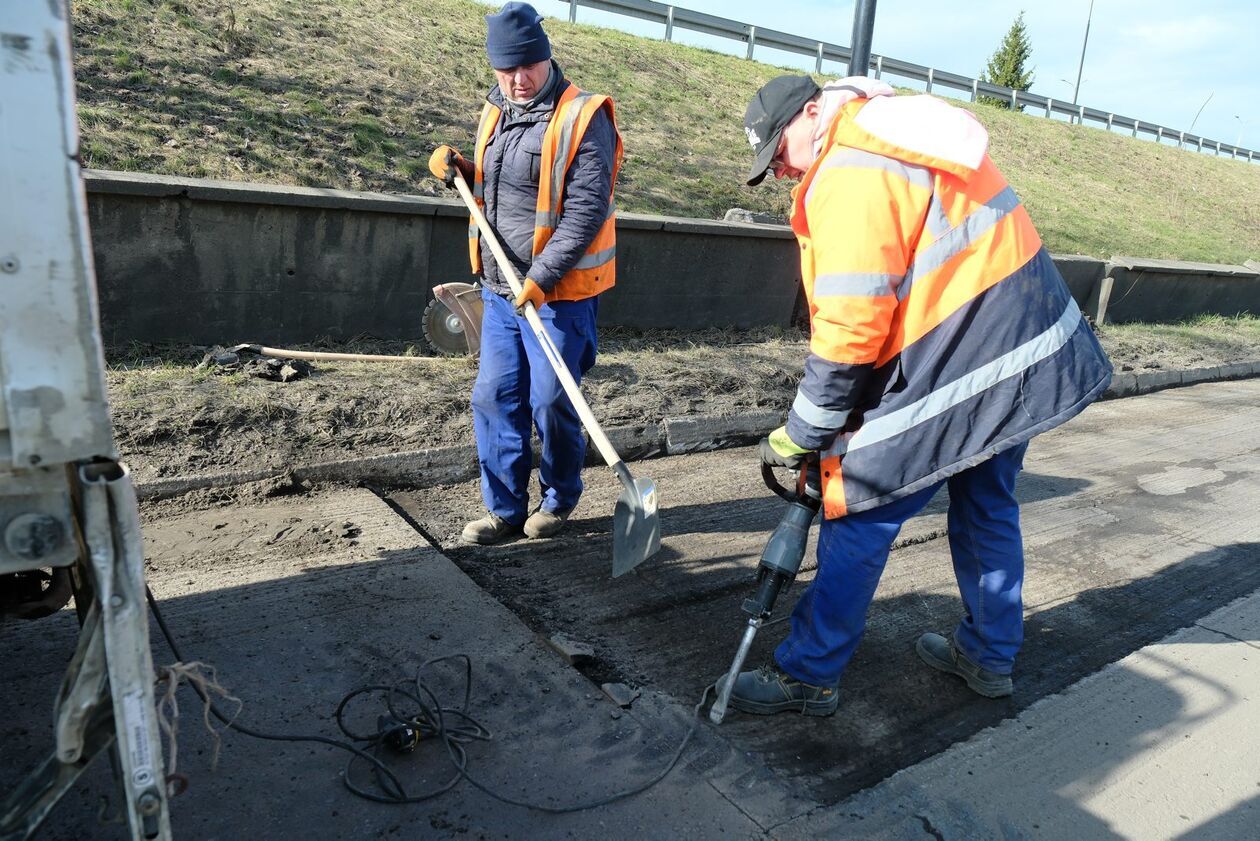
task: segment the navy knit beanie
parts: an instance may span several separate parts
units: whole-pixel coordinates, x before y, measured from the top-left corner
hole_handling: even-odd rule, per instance
[[[544,61],[552,57],[549,41],[541,25],[543,18],[529,3],[507,2],[497,14],[486,16],[488,28],[486,47],[491,66],[496,69],[507,69]]]

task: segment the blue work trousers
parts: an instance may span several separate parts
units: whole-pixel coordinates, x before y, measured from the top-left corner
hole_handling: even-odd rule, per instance
[[[922,510],[943,484],[949,484],[948,537],[953,564],[965,614],[954,633],[955,644],[968,659],[989,671],[1009,675],[1023,639],[1022,587],[1024,560],[1018,506],[1013,492],[1027,447],[1026,443],[1000,453],[986,461],[923,490],[874,509],[823,522],[820,528],[817,573],[791,614],[791,634],[778,647],[774,656],[782,671],[811,685],[835,686],[864,634],[866,615],[895,538],[904,522]]]
[[[576,506],[583,487],[581,478],[586,446],[580,420],[526,318],[517,315],[510,301],[482,287],[483,312],[479,369],[471,398],[480,467],[482,495],[488,511],[515,525],[521,525],[529,514],[529,480],[532,467],[531,424],[537,430],[541,446],[539,474],[542,493],[541,508],[554,512],[568,512]],[[597,297],[576,301],[559,301],[542,305],[538,314],[576,382],[594,364],[597,350],[596,327]]]

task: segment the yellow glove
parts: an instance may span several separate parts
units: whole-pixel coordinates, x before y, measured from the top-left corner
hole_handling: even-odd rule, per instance
[[[466,161],[454,147],[447,145],[441,145],[435,149],[429,160],[429,167],[434,176],[443,181],[448,188],[454,186],[454,180],[457,174],[461,174]]]
[[[760,442],[759,453],[762,462],[771,466],[784,467],[795,470],[799,470],[806,454],[811,451],[800,447],[789,437],[785,426],[781,426],[773,431]]]
[[[527,302],[533,304],[535,309],[539,309],[543,304],[545,300],[545,293],[532,279],[526,278],[521,292],[514,300],[513,304],[519,314],[524,315],[524,307]]]

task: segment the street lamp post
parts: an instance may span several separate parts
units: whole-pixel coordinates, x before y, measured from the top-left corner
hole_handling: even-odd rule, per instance
[[[1086,52],[1090,25],[1092,18],[1092,9],[1094,4],[1094,0],[1090,0],[1089,10],[1087,16],[1087,22],[1084,35],[1080,60],[1078,67],[1078,74],[1073,96],[1073,104],[1079,106],[1079,91],[1083,69],[1083,64]]]
[[[851,44],[851,57],[849,65],[849,76],[866,76],[869,71],[876,0],[856,0],[855,5]]]
[[[1235,147],[1239,147],[1241,144],[1244,122],[1240,115],[1235,115],[1235,119],[1239,121],[1239,128],[1235,143]]]

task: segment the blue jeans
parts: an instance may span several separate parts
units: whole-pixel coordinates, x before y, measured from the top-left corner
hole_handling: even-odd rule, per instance
[[[894,541],[903,523],[923,509],[940,487],[948,481],[950,501],[948,516],[949,545],[965,614],[954,633],[955,644],[967,658],[986,670],[1009,675],[1023,639],[1022,585],[1024,561],[1018,504],[1014,496],[1015,481],[1028,445],[1023,443],[930,487],[883,506],[822,523],[819,537],[817,574],[793,610],[790,635],[778,647],[774,656],[782,671],[811,685],[835,686],[864,633],[866,615]]]
[[[482,496],[487,510],[515,525],[521,525],[529,513],[529,478],[532,467],[531,426],[537,429],[542,448],[539,470],[543,510],[565,513],[576,506],[583,487],[581,477],[586,445],[579,418],[528,322],[516,313],[510,301],[482,287],[484,305],[479,370],[471,398],[480,467]],[[596,328],[597,297],[577,301],[559,301],[543,305],[539,311],[543,324],[576,382],[594,363],[597,351]]]

